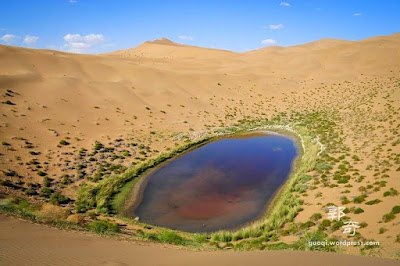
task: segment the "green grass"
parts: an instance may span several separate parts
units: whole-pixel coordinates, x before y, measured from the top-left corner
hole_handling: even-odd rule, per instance
[[[138,182],[139,178],[134,178],[136,179],[133,179],[124,185],[119,191],[119,193],[115,194],[115,195],[112,200],[111,205],[112,210],[117,211],[121,210],[125,204],[126,201],[132,189],[136,184]]]
[[[163,231],[160,235],[159,238],[160,242],[162,242],[172,244],[181,245],[185,243],[185,239],[178,234],[174,232],[167,231]]]
[[[86,225],[89,230],[99,234],[111,234],[120,232],[118,224],[104,220],[100,220],[98,221],[94,221]]]
[[[313,251],[328,251],[332,252],[336,251],[336,248],[333,244],[332,246],[323,244],[325,240],[329,241],[326,234],[320,230],[316,230],[316,231],[307,232],[307,233],[292,245],[294,249],[298,250]],[[310,245],[310,243],[316,243],[316,245]]]

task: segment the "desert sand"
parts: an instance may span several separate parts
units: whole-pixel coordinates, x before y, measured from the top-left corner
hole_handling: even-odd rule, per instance
[[[304,201],[301,212],[295,217],[293,224],[307,222],[313,213],[323,213],[326,203],[345,204],[350,208],[362,207],[364,212],[353,216],[369,225],[359,230],[363,237],[381,242],[380,252],[370,252],[366,255],[398,259],[400,255],[400,243],[396,242],[396,236],[399,232],[400,214],[385,223],[381,218],[400,202],[399,194],[382,195],[387,191],[400,191],[398,130],[400,102],[400,33],[388,36],[380,36],[359,41],[324,39],[306,44],[288,47],[273,46],[242,53],[177,44],[165,38],[147,42],[130,49],[95,55],[78,54],[0,45],[0,88],[1,94],[0,155],[0,177],[4,184],[0,186],[1,197],[8,195],[25,198],[38,205],[50,200],[38,192],[43,188],[44,176],[50,178],[48,187],[75,201],[81,183],[94,183],[111,173],[99,170],[104,163],[118,164],[120,173],[133,164],[156,156],[188,140],[192,140],[217,127],[228,127],[245,118],[270,118],[281,112],[319,110],[329,111],[346,148],[347,160],[357,172],[347,184],[324,185],[320,182],[321,174],[317,170],[310,173],[317,181],[304,193],[299,193],[299,197]],[[251,263],[276,260],[289,264],[304,256],[302,252],[281,251],[240,253],[230,252],[190,252],[149,244],[144,246],[73,232],[61,232],[54,229],[2,217],[1,236],[2,258],[9,262],[28,263],[30,258],[39,262],[50,256],[61,264],[73,256],[75,264],[101,263],[106,264],[130,263],[137,258],[147,259],[150,264],[166,260],[177,263],[187,259],[203,264],[206,260],[216,263],[223,258],[226,264],[243,264],[242,258]],[[350,265],[389,265],[389,262],[335,254],[314,253],[305,255],[310,263],[326,263],[326,257],[336,262],[354,260]],[[81,149],[92,150],[96,141],[114,149],[104,157],[94,154],[92,159],[80,156]],[[369,196],[367,202],[378,198],[380,202],[369,204],[353,202],[362,192]],[[289,243],[297,239],[297,235],[293,234],[280,239]],[[342,252],[359,256],[359,248],[351,248]],[[62,206],[68,209],[74,208],[71,203]],[[58,251],[46,250],[59,245]],[[341,236],[339,230],[329,236]],[[116,220],[121,226],[125,221]]]
[[[18,220],[1,215],[0,220],[1,225],[0,229],[1,241],[8,243],[0,245],[1,260],[4,265],[129,265],[137,264],[144,265],[242,265],[246,264],[255,265],[329,265],[380,266],[400,265],[396,261],[378,258],[369,258],[347,255],[319,252],[279,251],[255,251],[243,253],[230,251],[214,252],[193,252],[159,244],[137,243],[107,239],[85,233],[62,231],[53,228]]]

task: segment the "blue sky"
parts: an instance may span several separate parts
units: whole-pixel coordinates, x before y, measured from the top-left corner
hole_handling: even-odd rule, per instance
[[[400,1],[394,0],[287,0],[283,1],[269,0],[260,1],[250,0],[200,0],[196,1],[185,0],[147,0],[139,1],[115,0],[0,0],[0,43],[35,48],[44,48],[85,53],[97,53],[133,47],[145,41],[165,37],[177,42],[193,45],[239,51],[256,49],[269,45],[287,46],[304,43],[324,38],[337,38],[351,40],[357,40],[379,35],[386,35],[400,32]]]

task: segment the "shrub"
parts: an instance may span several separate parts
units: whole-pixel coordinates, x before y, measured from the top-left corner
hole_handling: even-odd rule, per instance
[[[159,237],[159,240],[162,242],[179,245],[184,244],[185,240],[179,235],[173,232],[168,231],[164,231]]]
[[[398,206],[394,206],[392,209],[392,213],[394,214],[396,214],[400,213],[400,206],[396,205]]]
[[[97,189],[92,185],[87,184],[83,184],[80,188],[78,194],[75,204],[75,209],[79,212],[85,212],[96,207],[96,197]]]
[[[385,197],[392,196],[397,196],[399,194],[397,190],[393,188],[390,188],[388,191],[384,192],[383,196]]]
[[[364,199],[368,196],[364,194],[359,196],[358,196],[353,199],[353,202],[356,203],[361,203],[366,200]]]
[[[81,224],[84,222],[84,218],[83,215],[79,214],[72,214],[67,217],[67,221],[73,223],[77,224]]]
[[[289,244],[284,243],[282,242],[278,242],[280,243],[266,245],[265,249],[268,250],[279,250],[292,249],[292,246]]]
[[[374,199],[376,200],[369,201],[364,204],[369,205],[374,205],[379,203],[383,201],[379,200],[380,199]]]
[[[70,181],[68,174],[67,176],[66,174],[62,176],[61,180],[61,184],[66,185],[71,183],[71,179]]]
[[[299,182],[301,183],[305,183],[312,179],[312,176],[308,175],[304,175],[300,178]]]
[[[323,245],[323,241],[324,242],[327,235],[323,232],[319,230],[315,230],[317,231],[307,232],[306,234],[293,244],[293,248],[300,250],[308,250],[329,251],[333,251],[335,247],[327,245]],[[308,244],[312,242],[319,242],[322,244],[320,245],[310,245]]]
[[[364,228],[368,226],[369,225],[365,222],[362,222],[359,224],[360,228]]]
[[[29,219],[33,219],[35,218],[35,214],[33,212],[32,207],[26,199],[16,198],[12,197],[8,197],[0,200],[0,210],[3,211],[13,213],[17,212],[17,214]]]
[[[100,220],[98,221],[94,221],[89,224],[87,226],[89,230],[99,234],[114,233],[115,233],[119,232],[119,228],[117,223],[106,221],[108,220]]]
[[[332,225],[331,227],[332,231],[335,231],[342,227],[344,225],[343,221],[335,221]]]
[[[47,174],[47,173],[42,171],[38,171],[37,175],[38,174],[40,176],[46,176]]]
[[[382,227],[380,228],[379,229],[379,234],[381,234],[385,233],[388,229]]]
[[[341,203],[344,205],[350,203],[350,202],[346,196],[342,196],[341,199]]]
[[[9,100],[5,100],[7,101],[3,102],[4,104],[11,105],[17,105]]]
[[[394,219],[395,219],[395,214],[391,212],[390,213],[383,215],[382,219],[385,223],[390,221]]]
[[[61,207],[46,203],[47,204],[44,204],[39,212],[39,216],[40,215],[44,218],[50,219],[53,220],[62,220],[68,217],[68,211]]]
[[[1,170],[5,176],[10,176],[8,177],[17,176],[19,175],[13,170],[8,169],[7,171]]]
[[[29,196],[36,195],[38,194],[37,190],[33,188],[29,188],[25,190],[25,194]]]
[[[202,243],[206,242],[208,237],[207,236],[206,234],[194,234],[193,238],[195,242],[196,241],[198,243]]]
[[[307,190],[308,186],[304,184],[296,184],[294,188],[294,191],[301,193],[303,193]]]
[[[8,180],[0,180],[0,185],[1,185],[13,188],[14,187],[16,187],[12,181]]]
[[[51,180],[47,177],[45,176],[43,179],[43,186],[46,187],[50,187],[51,183]]]
[[[49,202],[56,205],[69,203],[70,199],[63,195],[59,192],[58,191],[54,193],[53,193],[50,198]]]
[[[86,172],[81,170],[78,170],[77,173],[77,177],[80,179],[82,179],[86,176]]]
[[[316,171],[317,170],[321,170],[319,171],[326,170],[331,170],[332,168],[332,167],[329,163],[323,162],[319,163],[315,166]]]
[[[361,208],[357,208],[354,210],[354,214],[359,214],[364,212],[365,211]]]
[[[45,187],[40,191],[39,195],[43,197],[48,198],[51,196],[52,190],[50,188],[46,187]]]
[[[331,225],[331,221],[326,219],[324,219],[320,224],[318,228],[318,229],[322,231],[324,230]]]
[[[59,145],[64,146],[66,146],[70,144],[69,142],[63,139],[61,141],[60,139]]]
[[[146,233],[145,232],[144,237],[152,241],[160,241],[159,238],[158,234],[154,233]]]
[[[315,214],[311,215],[310,220],[315,221],[317,221],[321,219],[322,217],[323,216],[319,213],[313,213]]]
[[[94,150],[98,151],[99,150],[103,148],[105,146],[103,144],[97,141],[95,143]]]

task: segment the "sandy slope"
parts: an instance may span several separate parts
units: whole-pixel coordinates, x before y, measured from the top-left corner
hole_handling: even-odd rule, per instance
[[[34,50],[0,45],[0,88],[4,91],[11,88],[20,94],[12,99],[16,106],[0,105],[3,116],[0,131],[3,138],[11,142],[12,137],[24,137],[38,144],[38,149],[43,153],[54,148],[61,137],[80,138],[79,146],[88,146],[95,140],[149,129],[179,131],[192,129],[201,131],[205,125],[224,118],[226,107],[244,101],[248,107],[262,100],[275,99],[264,111],[269,114],[273,108],[285,109],[285,105],[279,101],[287,93],[307,91],[322,82],[330,84],[347,80],[358,81],[363,75],[384,76],[399,68],[400,50],[400,33],[390,36],[378,37],[357,42],[325,40],[293,47],[270,47],[241,54],[225,51],[180,45],[164,40],[145,43],[135,48],[103,55],[79,55],[46,50]],[[240,110],[243,116],[253,113],[247,107]],[[214,115],[205,117],[201,115],[204,110]],[[190,126],[181,122],[191,120]],[[217,105],[210,102],[218,101]],[[160,111],[167,112],[164,116]]]
[[[1,238],[0,251],[0,262],[4,265],[302,265],[306,266],[323,265],[381,266],[399,265],[399,262],[393,260],[352,256],[329,253],[313,252],[281,251],[264,251],[240,252],[227,251],[223,252],[197,252],[156,245],[151,245],[144,243],[140,244],[112,239],[107,239],[92,235],[83,233],[63,231],[41,225],[34,224],[0,215],[0,234]]]

